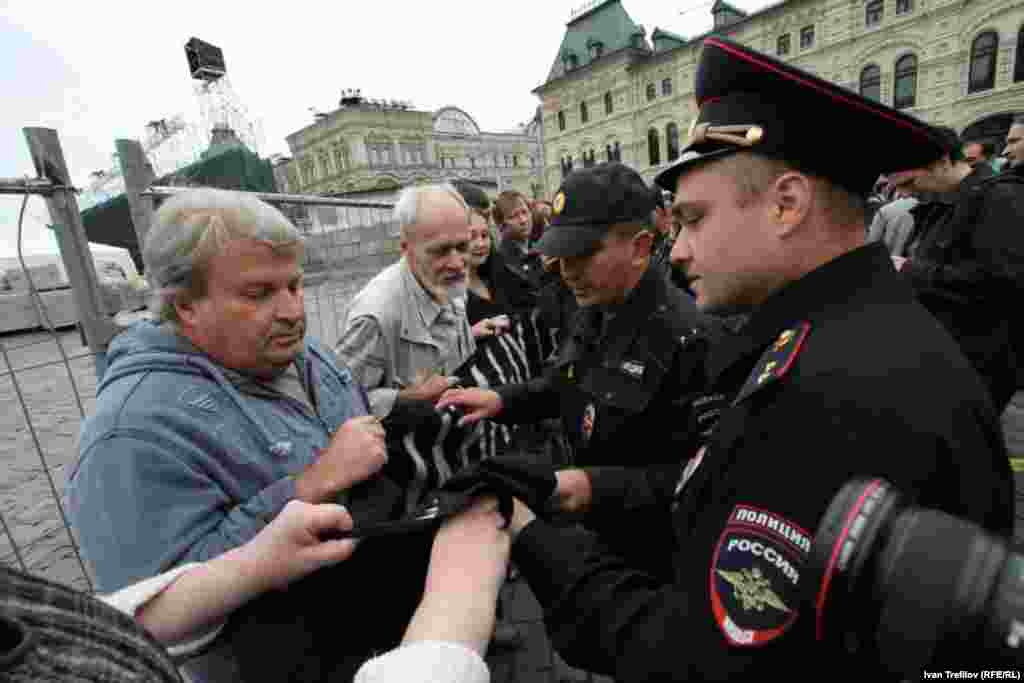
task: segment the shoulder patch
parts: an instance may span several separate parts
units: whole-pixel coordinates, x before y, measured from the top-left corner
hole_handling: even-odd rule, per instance
[[[790,328],[784,330],[765,352],[755,366],[747,381],[741,389],[733,404],[739,403],[758,390],[782,378],[788,372],[800,350],[810,328],[810,322],[802,322]]]
[[[800,575],[810,549],[811,537],[803,528],[774,513],[747,505],[737,505],[733,510],[721,535],[713,556],[710,569],[710,596],[712,613],[724,636],[731,645],[746,647],[763,645],[783,634],[797,619]]]

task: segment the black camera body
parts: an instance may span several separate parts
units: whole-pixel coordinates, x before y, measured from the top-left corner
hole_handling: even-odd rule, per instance
[[[889,483],[879,478],[849,481],[834,498],[819,525],[808,562],[808,575],[818,641],[833,643],[850,654],[875,659],[879,667],[894,675],[917,679],[923,670],[1020,668],[1024,660],[1024,557],[1009,551],[1004,541],[970,523],[939,511],[914,507]]]

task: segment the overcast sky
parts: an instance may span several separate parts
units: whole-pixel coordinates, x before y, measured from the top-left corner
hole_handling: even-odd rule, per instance
[[[326,112],[336,107],[342,88],[361,88],[363,96],[412,101],[416,108],[432,110],[451,103],[467,111],[484,130],[508,130],[531,117],[539,100],[530,92],[543,82],[556,54],[571,11],[584,3],[574,0],[520,0],[514,3],[485,0],[443,0],[439,2],[360,0],[293,0],[257,10],[255,2],[176,0],[164,3],[100,0],[86,3],[31,0],[0,0],[0,85],[5,95],[0,114],[0,177],[35,175],[21,129],[30,125],[56,128],[75,183],[85,186],[92,171],[111,167],[115,138],[144,138],[146,122],[179,114],[194,122],[200,118],[183,47],[192,35],[222,48],[233,89],[264,133],[263,155],[288,152],[285,136],[312,122],[311,108]],[[711,28],[710,1],[622,0],[627,13],[651,33],[656,26],[690,37]],[[41,198],[30,199],[24,244],[30,252],[52,244],[44,227],[49,217]],[[14,245],[19,199],[0,196],[0,252]],[[749,11],[765,6],[765,0],[738,0],[732,4]]]

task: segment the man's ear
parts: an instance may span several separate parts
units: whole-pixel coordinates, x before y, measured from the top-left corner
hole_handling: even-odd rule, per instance
[[[805,175],[797,172],[786,172],[774,181],[767,195],[766,210],[770,213],[769,218],[776,227],[775,232],[780,237],[787,237],[795,232],[809,216],[818,188],[812,179]]]
[[[644,229],[636,234],[632,239],[632,245],[633,253],[632,260],[635,265],[642,265],[643,259],[650,256],[653,243],[653,233],[648,229]]]

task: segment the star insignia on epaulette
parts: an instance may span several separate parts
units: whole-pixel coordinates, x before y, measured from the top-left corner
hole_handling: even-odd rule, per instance
[[[738,403],[763,387],[782,378],[789,370],[801,348],[802,344],[810,329],[810,322],[802,322],[781,332],[777,339],[770,345],[754,368],[747,381],[741,389],[733,403]]]

